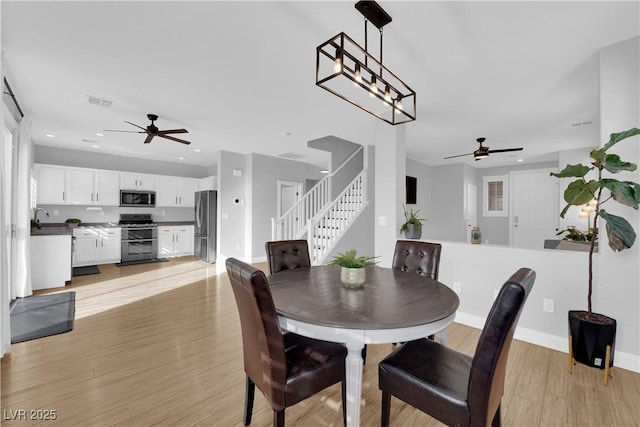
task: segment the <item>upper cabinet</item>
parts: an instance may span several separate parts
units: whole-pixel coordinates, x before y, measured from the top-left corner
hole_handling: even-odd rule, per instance
[[[34,164],[34,189],[37,204],[64,205],[78,205],[119,206],[120,198],[120,190],[133,190],[156,191],[156,207],[194,207],[194,193],[202,189],[202,179],[144,174],[114,171],[40,164]],[[211,176],[207,184],[213,186],[213,180]]]
[[[103,171],[94,171],[89,169],[44,165],[34,165],[34,175],[36,184],[37,204],[64,204],[87,205],[117,206],[119,202],[119,176],[117,172]]]
[[[198,188],[198,179],[180,177],[166,176],[156,176],[157,187],[156,198],[156,206],[163,207],[194,207],[194,194]]]
[[[153,175],[142,174],[122,172],[120,174],[120,185],[121,189],[126,190],[155,190],[156,188],[155,176]]]
[[[65,185],[66,185],[66,168],[57,166],[41,165],[34,165],[34,191],[36,192],[38,204],[65,204],[67,196]]]
[[[210,176],[208,177],[199,179],[198,182],[198,191],[215,190],[216,190],[215,180],[215,176]]]

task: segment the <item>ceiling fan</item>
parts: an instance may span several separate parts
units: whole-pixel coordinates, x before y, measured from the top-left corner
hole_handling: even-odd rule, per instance
[[[476,139],[479,144],[479,148],[472,153],[468,153],[446,157],[443,159],[448,159],[470,155],[473,155],[476,161],[480,160],[487,157],[492,153],[506,152],[517,151],[522,151],[523,147],[518,148],[498,149],[492,150],[488,147],[482,145],[485,140],[484,136]]]
[[[170,134],[181,133],[188,133],[187,129],[178,129],[160,130],[156,127],[154,123],[158,118],[158,116],[154,114],[147,114],[147,118],[151,121],[151,124],[145,128],[128,121],[125,122],[138,128],[143,130],[141,131],[110,130],[104,130],[111,132],[119,132],[142,133],[146,133],[147,136],[144,142],[145,144],[150,143],[152,139],[156,136],[189,145],[191,142],[184,140],[168,135]]]

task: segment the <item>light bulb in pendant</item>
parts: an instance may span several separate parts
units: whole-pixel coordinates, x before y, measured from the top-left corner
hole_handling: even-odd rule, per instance
[[[385,88],[384,98],[387,103],[392,104],[392,98],[391,98],[389,85],[386,85]]]
[[[356,62],[354,74],[355,82],[353,82],[353,86],[355,87],[360,86],[358,85],[362,83],[362,78],[360,64]]]
[[[396,100],[395,104],[396,112],[399,113],[403,110],[402,101],[402,96],[401,98],[400,94]]]
[[[334,73],[338,73],[342,72],[342,53],[340,49],[336,49],[336,57],[334,62],[333,71]]]
[[[372,75],[371,79],[370,88],[370,97],[375,97],[375,96],[378,92],[376,77],[375,75]]]

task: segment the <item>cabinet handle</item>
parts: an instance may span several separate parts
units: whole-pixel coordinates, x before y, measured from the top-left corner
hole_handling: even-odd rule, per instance
[[[62,195],[62,200],[65,201],[65,193],[63,190]]]
[[[94,198],[94,193],[91,193],[91,202],[95,201],[93,200]]]
[[[176,195],[175,199],[175,203],[178,204],[178,198]]]
[[[98,247],[98,240],[96,239],[95,243],[96,241],[96,247]]]
[[[96,201],[99,201],[99,193],[96,193]]]

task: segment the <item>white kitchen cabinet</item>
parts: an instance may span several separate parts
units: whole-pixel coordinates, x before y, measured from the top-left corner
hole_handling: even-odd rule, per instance
[[[94,172],[86,169],[78,169],[68,168],[66,172],[66,180],[69,197],[67,199],[67,204],[84,205],[90,205],[94,204]]]
[[[56,204],[118,206],[119,202],[119,173],[110,171],[96,171],[84,168],[73,168],[38,164],[34,166],[34,175],[36,179],[37,204]]]
[[[95,178],[94,188],[95,194],[95,204],[103,206],[119,206],[120,176],[119,172],[107,171],[95,171]]]
[[[123,190],[156,190],[155,176],[153,175],[132,173],[124,172],[120,172],[120,188]]]
[[[217,177],[213,176],[209,176],[209,177],[199,179],[198,182],[197,191],[217,190],[215,181]]]
[[[161,207],[194,207],[194,194],[197,190],[198,184],[198,179],[170,176],[156,176],[157,189],[156,196],[156,206]]]
[[[46,235],[30,236],[30,243],[31,265],[31,283],[34,290],[60,287],[64,287],[66,281],[70,281],[72,276],[72,266],[71,268],[72,250],[71,235],[68,234],[64,235]]]
[[[38,204],[66,204],[66,168],[57,166],[43,165],[34,165],[34,169],[36,200]]]
[[[185,225],[183,226],[160,226],[158,229],[158,256],[161,258],[181,256],[189,255],[193,255],[193,237],[194,229],[193,225]]]
[[[100,228],[96,227],[78,227],[72,232],[75,238],[73,260],[73,267],[120,262],[121,254],[121,229],[118,227]]]

